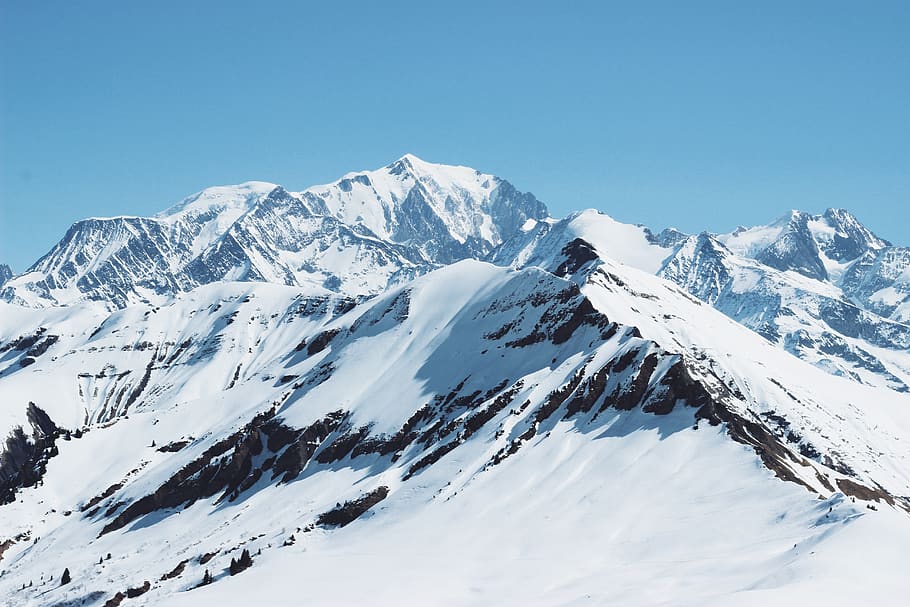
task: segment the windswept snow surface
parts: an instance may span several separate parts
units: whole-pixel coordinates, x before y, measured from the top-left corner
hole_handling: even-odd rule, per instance
[[[601,254],[621,263],[653,273],[660,269],[664,260],[673,252],[672,248],[661,246],[653,242],[653,236],[649,239],[650,231],[643,227],[620,223],[602,212],[591,209],[572,214],[561,222],[542,222],[534,225],[505,244],[494,254],[494,262],[516,266],[545,265],[547,260],[557,257],[564,246],[575,238],[582,238],[594,245]]]
[[[756,465],[752,454],[714,431],[690,430],[687,419],[665,419],[668,429],[657,428],[644,414],[617,416],[606,429],[589,434],[561,425],[525,456],[503,464],[502,470],[470,480],[464,472],[429,503],[418,495],[389,506],[331,536],[318,534],[267,556],[248,573],[184,595],[175,595],[161,604],[176,607],[205,603],[237,607],[250,604],[393,605],[402,603],[426,605],[735,605],[874,604],[896,605],[909,586],[896,569],[910,538],[907,516],[890,511],[871,512],[839,497],[817,501],[798,487],[782,484]],[[451,463],[468,469],[471,459]]]

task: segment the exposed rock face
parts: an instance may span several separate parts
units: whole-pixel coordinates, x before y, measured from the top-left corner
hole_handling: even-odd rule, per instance
[[[140,517],[155,511],[189,505],[199,499],[222,492],[221,499],[233,499],[253,486],[262,476],[265,471],[271,471],[272,481],[280,476],[283,482],[288,482],[297,476],[315,452],[316,446],[342,422],[343,414],[333,415],[302,430],[294,430],[273,419],[274,411],[269,411],[255,418],[241,430],[209,447],[197,458],[181,469],[153,493],[133,502],[117,514],[102,530],[101,535],[121,528]],[[266,450],[272,455],[256,466],[252,461]],[[110,517],[119,511],[120,503],[115,503],[104,515]]]
[[[320,515],[317,519],[317,524],[325,526],[343,527],[351,523],[388,496],[389,490],[387,486],[381,486],[357,499],[340,504],[333,509]]]
[[[874,251],[867,251],[848,268],[840,282],[844,293],[867,309],[886,318],[906,324],[910,321],[910,247],[890,247]]]
[[[815,236],[820,248],[828,258],[838,261],[848,261],[856,259],[867,252],[881,250],[892,246],[890,242],[880,238],[859,222],[857,218],[844,209],[827,209],[821,218],[816,218],[817,221],[823,221],[832,229],[833,233],[823,233],[817,232]]]
[[[58,452],[55,442],[60,435],[60,431],[53,422],[41,408],[30,402],[27,411],[27,416],[30,427],[27,431],[21,427],[15,428],[7,439],[4,447],[0,454],[0,503],[9,503],[14,500],[17,490],[35,485],[40,482],[45,473],[48,460]]]
[[[725,246],[707,233],[687,238],[681,242],[679,249],[664,264],[660,271],[660,275],[684,287],[686,290],[709,304],[715,304],[724,295],[732,280],[731,265],[729,259],[732,255]]]
[[[777,238],[756,254],[756,260],[768,266],[781,270],[792,270],[811,278],[825,281],[828,277],[827,271],[819,255],[819,248],[808,226],[808,216],[803,213],[794,213],[784,229]]]
[[[562,251],[566,260],[555,269],[555,274],[562,277],[574,274],[582,269],[585,264],[598,260],[598,256],[591,244],[578,237],[565,246]]]

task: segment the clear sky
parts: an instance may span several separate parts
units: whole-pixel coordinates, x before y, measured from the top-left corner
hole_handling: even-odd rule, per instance
[[[579,208],[597,207],[622,220],[689,231],[728,231],[740,224],[765,223],[794,207],[817,213],[830,206],[849,208],[883,237],[910,246],[910,2],[771,1],[753,2],[400,2],[393,0],[354,2],[110,1],[0,0],[0,259],[20,272],[48,250],[75,220],[88,216],[154,213],[206,186],[254,180],[273,181],[293,190],[330,181],[349,171],[381,167],[409,151],[431,162],[467,165],[502,176],[546,202],[557,217]]]

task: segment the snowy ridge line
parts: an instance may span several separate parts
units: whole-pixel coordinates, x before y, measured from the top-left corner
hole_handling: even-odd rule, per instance
[[[297,286],[316,285],[354,297],[375,294],[438,266],[466,258],[483,258],[530,220],[547,218],[547,208],[531,195],[519,192],[505,180],[467,168],[432,164],[408,155],[381,169],[347,175],[336,182],[294,193],[274,184],[258,182],[208,188],[153,217],[92,218],[75,223],[57,245],[21,276],[3,282],[0,299],[22,305],[40,306],[66,305],[81,301],[99,301],[114,309],[141,302],[159,305],[198,286],[224,280],[268,282]]]
[[[877,425],[864,421],[874,410],[860,410],[854,403],[882,399],[889,403],[887,420],[905,427],[907,399],[902,392],[864,388],[852,382],[832,381],[819,371],[806,374],[803,365],[755,335],[746,333],[737,341],[733,323],[718,323],[713,312],[700,301],[658,279],[642,272],[597,256],[595,247],[576,238],[563,248],[562,256],[549,260],[550,266],[567,273],[567,277],[582,285],[582,291],[593,301],[596,308],[620,322],[636,326],[644,336],[653,339],[669,350],[680,352],[686,357],[688,368],[716,394],[733,395],[733,399],[722,400],[726,406],[751,423],[759,423],[784,443],[792,444],[793,461],[812,460],[847,477],[880,488],[881,483],[859,471],[878,467],[875,459],[890,451],[895,462],[907,459],[907,451],[896,436]],[[885,473],[896,482],[889,494],[904,501],[910,477],[899,467]],[[781,379],[776,379],[767,369],[779,369]]]
[[[910,393],[910,328],[900,311],[902,298],[910,295],[910,255],[873,235],[845,211],[832,210],[822,217],[796,212],[767,229],[739,230],[734,236],[703,233],[691,237],[669,229],[657,234],[644,227],[622,224],[596,211],[577,212],[563,220],[540,222],[501,245],[490,259],[495,263],[515,267],[540,266],[566,275],[574,268],[558,268],[555,260],[564,258],[562,248],[577,240],[590,250],[576,252],[580,263],[598,256],[666,278],[787,351],[834,375],[849,377],[855,382]],[[774,250],[777,261],[766,259],[765,250]],[[823,268],[816,275],[808,267]],[[729,249],[723,242],[731,244],[738,252]],[[888,300],[890,307],[876,304]]]

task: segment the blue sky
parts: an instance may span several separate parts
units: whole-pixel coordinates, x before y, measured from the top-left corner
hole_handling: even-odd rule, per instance
[[[545,201],[557,217],[578,208],[597,207],[621,220],[682,229],[728,231],[740,224],[764,223],[794,207],[818,213],[831,205],[851,209],[881,236],[910,245],[910,2],[447,2],[168,2],[73,2],[0,0],[0,259],[20,272],[48,250],[75,220],[88,216],[151,214],[204,187],[255,179],[277,182],[293,190],[335,179],[347,171],[380,167],[409,151],[429,161],[467,165],[500,175]]]

